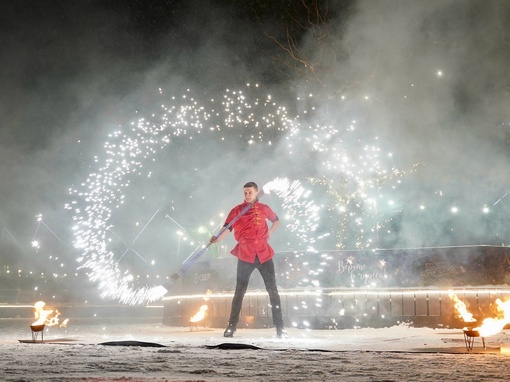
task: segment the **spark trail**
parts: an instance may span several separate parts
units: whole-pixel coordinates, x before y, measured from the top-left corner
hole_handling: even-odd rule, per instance
[[[111,220],[115,210],[126,202],[125,191],[136,177],[152,177],[151,164],[163,149],[172,149],[172,143],[187,139],[192,140],[200,135],[209,134],[212,139],[225,140],[234,140],[249,147],[259,143],[270,148],[274,142],[265,136],[277,136],[274,131],[284,134],[290,131],[294,133],[299,130],[299,118],[289,118],[285,107],[277,105],[269,95],[249,102],[244,92],[227,91],[219,101],[211,99],[204,105],[191,97],[189,91],[180,98],[173,97],[171,106],[162,106],[161,116],[149,119],[141,118],[128,129],[114,131],[104,145],[104,153],[94,159],[94,169],[78,187],[70,188],[70,193],[74,198],[67,208],[73,211],[75,247],[80,250],[79,267],[88,270],[89,279],[97,284],[102,297],[109,297],[128,304],[142,304],[157,300],[161,297],[152,285],[139,285],[131,270],[121,270],[116,259],[118,255],[108,245],[106,234],[111,228]],[[265,189],[273,189],[278,196],[283,199],[283,207],[291,221],[287,226],[288,231],[295,233],[305,247],[311,246],[314,240],[310,233],[316,229],[319,209],[309,197],[310,193],[301,186],[299,182],[278,179],[268,185]]]

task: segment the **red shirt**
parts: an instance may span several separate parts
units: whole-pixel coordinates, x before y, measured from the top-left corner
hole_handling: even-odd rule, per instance
[[[243,261],[251,263],[255,263],[255,258],[257,255],[261,264],[273,258],[274,251],[268,243],[268,230],[269,230],[266,219],[272,222],[279,220],[277,216],[268,205],[261,203],[257,201],[250,209],[233,224],[234,236],[238,243],[230,253]],[[247,207],[248,203],[244,202],[232,209],[225,220],[225,225],[227,225]]]

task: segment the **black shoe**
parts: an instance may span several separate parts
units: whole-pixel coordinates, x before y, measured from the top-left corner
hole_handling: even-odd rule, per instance
[[[283,327],[277,327],[276,329],[277,335],[276,333],[277,338],[287,338],[288,336],[287,332],[285,331]]]
[[[224,337],[233,337],[233,335],[236,330],[236,326],[230,323],[224,332]]]

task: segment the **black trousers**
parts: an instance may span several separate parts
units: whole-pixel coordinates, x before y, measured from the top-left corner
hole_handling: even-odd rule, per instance
[[[254,264],[240,260],[238,260],[237,267],[236,290],[232,302],[231,314],[230,315],[229,324],[236,325],[238,322],[244,296],[247,290],[250,277],[252,273],[255,269],[258,269],[262,277],[269,296],[272,313],[273,322],[276,327],[283,327],[283,321],[281,307],[280,297],[278,293],[276,282],[274,263],[272,259],[262,264],[260,262],[257,256]]]

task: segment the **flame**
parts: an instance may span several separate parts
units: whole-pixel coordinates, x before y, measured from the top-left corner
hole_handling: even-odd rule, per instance
[[[473,316],[473,314],[468,311],[465,303],[459,299],[455,293],[451,290],[449,290],[449,296],[455,303],[454,307],[461,318],[466,322],[475,322],[476,320]]]
[[[496,299],[498,317],[491,317],[485,318],[480,326],[472,329],[479,332],[480,336],[485,337],[494,335],[502,331],[506,325],[510,323],[510,298],[504,303],[500,298]],[[466,322],[474,322],[477,320],[473,318],[473,315],[467,309],[465,303],[461,301],[454,292],[450,290],[449,293],[450,298],[455,302],[455,307],[461,318]]]
[[[202,305],[199,309],[199,310],[190,320],[191,323],[194,323],[199,322],[205,318],[206,312],[208,309],[208,305]],[[212,291],[208,289],[205,294],[204,301],[208,301],[209,297],[212,293]]]
[[[54,326],[59,325],[59,318],[61,314],[58,310],[45,309],[46,303],[42,301],[39,301],[34,304],[34,314],[36,321],[32,325],[34,326],[39,325]],[[65,319],[60,326],[62,327],[66,327],[69,319]]]
[[[510,354],[510,344],[504,343],[500,345],[500,353],[506,354]]]
[[[504,303],[499,297],[496,301],[497,306],[497,310],[503,317],[489,318],[484,319],[481,326],[474,329],[479,332],[482,337],[490,336],[498,333],[503,330],[506,325],[510,322],[510,298]]]
[[[190,322],[194,323],[199,322],[205,318],[206,311],[208,310],[208,306],[205,304],[201,306],[199,310],[190,320]]]

